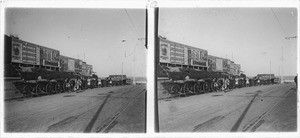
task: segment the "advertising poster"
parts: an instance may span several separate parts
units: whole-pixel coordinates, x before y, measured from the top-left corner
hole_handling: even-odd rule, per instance
[[[36,65],[36,47],[38,47],[30,43],[27,43],[25,42],[22,47],[22,61],[23,63]]]
[[[188,48],[186,47],[184,47],[184,64],[187,65],[188,65]]]
[[[160,62],[165,63],[170,63],[170,44],[165,42],[162,42],[161,40],[160,45]]]
[[[218,58],[216,60],[216,70],[219,71],[223,71],[223,60]]]
[[[18,42],[14,41],[12,41],[12,54],[11,58],[12,62],[21,63],[22,63],[22,44]]]
[[[68,69],[68,58],[64,56],[60,56],[60,61],[61,71],[67,71]]]
[[[200,59],[200,50],[194,49],[191,50],[192,58],[194,61],[199,61]]]
[[[40,52],[41,62],[44,63],[42,64],[46,66],[50,66],[59,67],[60,66],[59,55],[60,55],[58,50],[54,50],[49,48],[43,47],[39,48],[41,49]]]
[[[229,66],[228,61],[230,60],[226,59],[223,59],[223,68],[225,69],[229,69]]]
[[[206,61],[207,59],[207,51],[203,51],[205,50],[201,51],[200,52],[200,57],[201,55],[200,60]]]
[[[52,59],[50,60],[55,61],[59,61],[59,55],[60,55],[58,50],[53,50],[52,53]]]
[[[208,64],[209,68],[207,68],[211,71],[215,71],[216,69],[216,58],[208,58]]]
[[[35,51],[36,55],[36,63],[37,65],[41,65],[40,60],[40,47],[38,46],[36,46],[36,53]]]
[[[68,60],[68,70],[71,71],[75,71],[75,60],[70,58]]]
[[[235,63],[234,68],[235,75],[239,75],[240,71],[240,65],[236,64]]]
[[[182,64],[180,65],[184,64],[184,47],[179,45],[171,44],[170,53],[170,63],[177,64]]]
[[[82,61],[78,59],[76,59],[75,62],[75,71],[78,72],[82,72]]]
[[[191,49],[191,53],[192,65],[205,66],[207,66],[207,51],[202,50],[198,49]]]

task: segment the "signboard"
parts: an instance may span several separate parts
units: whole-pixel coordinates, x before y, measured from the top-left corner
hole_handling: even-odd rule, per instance
[[[186,47],[184,47],[184,64],[187,65],[188,65],[188,48]]]
[[[165,42],[162,42],[161,40],[160,45],[160,62],[165,63],[170,63],[170,44]]]
[[[170,61],[170,63],[177,64],[184,64],[184,58],[185,56],[184,53],[185,55],[184,51],[184,47],[180,45],[176,44],[175,46],[175,44],[171,44],[170,53],[170,58],[171,56]]]
[[[40,47],[40,55],[41,63],[43,63],[43,65],[48,66],[52,66],[59,67],[60,63],[59,65],[60,60],[59,59],[59,55],[60,55],[58,50],[51,49],[46,47]]]
[[[47,66],[51,66],[58,67],[59,66],[59,62],[53,61],[44,60],[43,63],[43,65]]]
[[[92,75],[92,67],[93,69],[92,65],[88,65],[87,63],[86,68],[86,75],[90,75],[88,76]]]
[[[200,53],[200,60],[205,61],[207,60],[207,51],[201,50]]]
[[[239,75],[240,73],[240,65],[238,64],[234,64],[234,71],[235,75]]]
[[[208,66],[206,64],[207,62],[200,61],[196,61],[192,60],[192,65],[203,66]]]
[[[216,69],[216,58],[212,57],[207,57],[208,61],[208,64],[209,68],[207,68],[211,71],[215,71]]]
[[[230,68],[229,64],[230,64],[228,59],[223,59],[223,68],[225,69],[229,69]]]
[[[223,60],[222,59],[216,58],[216,70],[219,71],[223,71]]]
[[[68,57],[62,56],[60,56],[60,61],[61,71],[67,71],[68,69]]]
[[[86,62],[82,62],[82,73],[80,74],[84,75],[88,75],[87,74]]]
[[[12,54],[11,58],[12,62],[22,63],[22,44],[13,40],[12,43]]]
[[[36,46],[36,64],[38,65],[42,64],[40,62],[40,47],[38,46]]]
[[[29,64],[40,65],[40,62],[37,63],[37,58],[36,47],[39,47],[30,43],[24,42],[23,41],[22,52],[22,62],[25,63]]]
[[[75,71],[75,60],[70,58],[68,60],[68,70],[71,71]]]
[[[190,56],[192,60],[192,65],[194,65],[207,66],[207,51],[199,49],[193,48],[191,48],[191,54]]]
[[[75,62],[75,69],[82,69],[82,61],[78,59],[76,59]]]

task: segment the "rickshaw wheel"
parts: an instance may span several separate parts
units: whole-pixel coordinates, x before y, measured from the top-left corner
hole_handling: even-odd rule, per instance
[[[49,82],[46,86],[46,90],[47,94],[52,94],[53,92],[53,91],[52,87],[50,83]]]
[[[55,86],[55,92],[57,93],[61,93],[61,87],[60,83],[56,83]]]
[[[45,94],[46,93],[43,89],[43,88],[42,84],[38,83],[35,88],[36,93],[39,94]]]
[[[68,82],[64,82],[62,86],[62,88],[64,92],[68,92],[67,83]]]
[[[214,83],[211,83],[210,86],[211,93],[212,92],[214,91]]]
[[[22,94],[26,95],[31,94],[32,88],[30,85],[25,85],[22,89]]]
[[[194,92],[198,94],[199,92],[200,94],[201,88],[200,84],[196,83],[195,85],[194,83]]]
[[[187,93],[191,93],[191,91],[190,87],[191,89],[190,84],[186,84],[188,83],[184,84],[183,89],[183,90],[185,97]]]
[[[179,94],[180,88],[178,85],[173,85],[170,90],[170,94],[172,95],[173,94]]]

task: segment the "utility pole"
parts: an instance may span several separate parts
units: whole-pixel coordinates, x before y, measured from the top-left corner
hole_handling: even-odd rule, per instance
[[[134,48],[134,52],[133,55],[134,53],[133,60],[133,83],[135,86],[136,83],[136,81],[135,78],[136,80],[135,75],[135,59],[136,61],[135,56],[135,46]]]
[[[122,72],[121,77],[123,82],[123,66],[124,60],[126,57],[126,49],[124,45],[125,51],[124,49],[125,53],[124,58],[122,61]],[[126,40],[124,38],[122,41],[124,44],[125,45]]]
[[[271,79],[271,59],[270,61],[270,81]]]

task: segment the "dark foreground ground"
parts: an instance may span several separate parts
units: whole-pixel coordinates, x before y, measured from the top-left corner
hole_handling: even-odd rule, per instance
[[[65,93],[53,95],[15,100],[7,101],[4,102],[5,112],[4,124],[5,132],[77,132],[94,133],[99,132],[105,133],[109,132],[124,133],[141,133],[145,132],[145,117],[146,119],[145,111],[145,107],[146,85],[141,84],[139,85],[110,87],[91,89],[78,93]]]
[[[158,101],[159,111],[159,128],[160,132],[252,132],[256,131],[263,132],[297,132],[297,93],[295,84],[285,84],[283,85],[277,85],[259,86],[237,89],[231,91],[226,93],[222,92],[217,92],[206,94],[177,98],[163,99]]]

